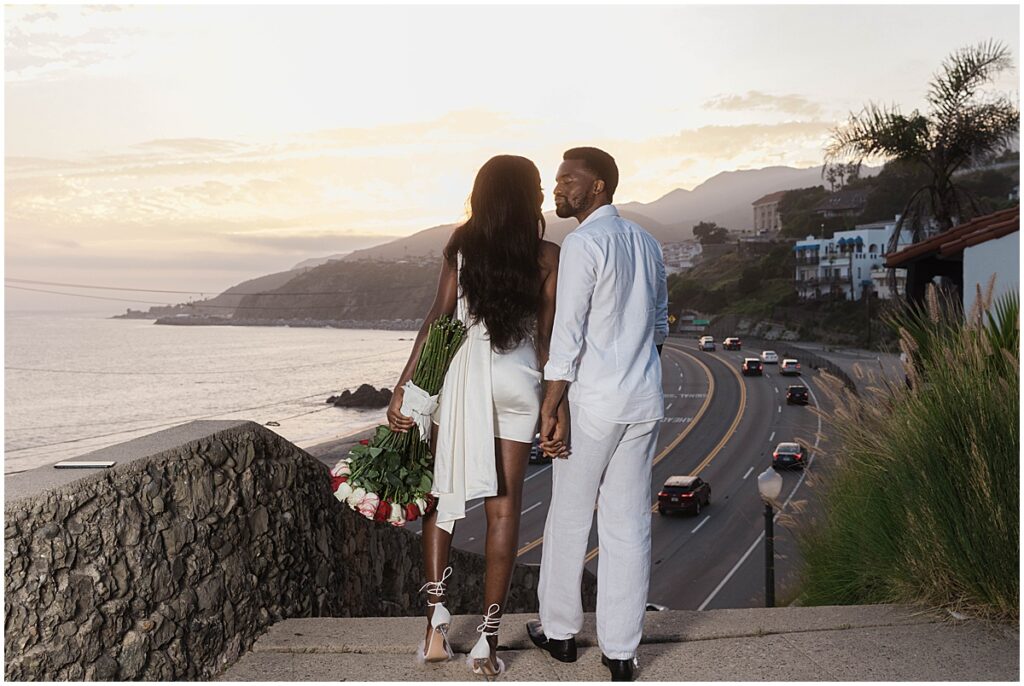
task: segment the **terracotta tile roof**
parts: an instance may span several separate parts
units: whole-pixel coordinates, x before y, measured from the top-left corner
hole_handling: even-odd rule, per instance
[[[784,190],[768,194],[751,203],[754,206],[778,202],[783,198],[788,191]]]
[[[958,254],[968,247],[1010,234],[1020,229],[1020,205],[1011,208],[979,217],[920,242],[916,243],[888,256],[885,262],[886,267],[896,267],[933,255],[944,257]]]

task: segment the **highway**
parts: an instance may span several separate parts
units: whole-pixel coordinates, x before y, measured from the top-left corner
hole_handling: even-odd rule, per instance
[[[822,438],[820,420],[811,408],[824,397],[814,370],[806,370],[800,379],[778,376],[778,365],[766,365],[764,377],[741,377],[740,365],[744,356],[756,356],[761,350],[746,348],[740,351],[698,352],[695,340],[672,337],[663,352],[663,382],[666,406],[654,462],[651,489],[652,519],[652,573],[649,601],[674,609],[714,609],[764,606],[764,507],[757,493],[756,476],[771,464],[771,451],[778,442],[799,439],[812,449]],[[519,562],[538,564],[541,558],[544,525],[550,496],[550,465],[529,465],[524,487]],[[653,511],[659,490],[670,475],[698,474],[711,486],[711,505],[696,516],[660,515]],[[796,596],[797,550],[790,533],[777,524],[777,604]],[[481,500],[467,506],[467,517],[455,527],[454,546],[483,554],[486,523]],[[809,492],[802,471],[784,472],[783,499],[800,500]],[[784,401],[787,385],[804,382],[812,391],[811,407],[791,406]],[[587,566],[596,574],[599,551],[595,518]],[[811,450],[811,473],[818,451]],[[419,522],[408,527],[418,532]]]

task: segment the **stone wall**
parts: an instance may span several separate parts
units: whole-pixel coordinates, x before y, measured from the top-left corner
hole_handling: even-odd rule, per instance
[[[285,618],[315,616],[388,616],[421,614],[423,599],[417,592],[423,581],[419,536],[362,518],[332,498],[325,466],[277,435],[251,422],[195,422],[120,446],[121,461],[116,467],[82,477],[46,467],[7,478],[5,549],[5,677],[12,680],[210,679],[236,660],[270,624]],[[480,556],[453,549],[449,604],[454,613],[480,613],[484,564]],[[536,611],[537,567],[517,566],[507,609],[514,612]],[[585,581],[585,605],[592,610],[596,585],[589,574]]]

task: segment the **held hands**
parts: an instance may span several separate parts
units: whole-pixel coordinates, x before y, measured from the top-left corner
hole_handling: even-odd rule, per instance
[[[400,386],[394,389],[386,415],[388,421],[389,427],[392,431],[404,433],[410,430],[415,424],[413,419],[400,413],[404,398],[404,388]]]
[[[568,403],[563,400],[554,412],[542,408],[541,416],[540,447],[544,454],[553,458],[566,459],[570,456],[569,441],[569,420]]]

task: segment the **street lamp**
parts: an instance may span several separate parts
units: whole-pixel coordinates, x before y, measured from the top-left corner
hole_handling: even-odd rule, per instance
[[[765,550],[766,578],[765,607],[774,607],[774,538],[773,525],[774,513],[773,506],[777,506],[783,485],[783,479],[772,466],[759,475],[757,480],[759,493],[765,505]]]

